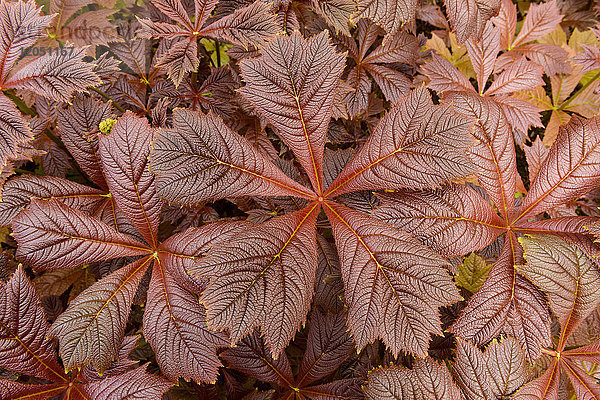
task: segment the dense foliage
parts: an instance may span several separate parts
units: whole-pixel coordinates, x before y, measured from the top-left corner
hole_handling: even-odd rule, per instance
[[[557,0],[535,3],[500,0],[147,0],[85,0],[0,1],[0,227],[0,399],[93,399],[502,400],[600,400],[600,148],[600,27],[596,28],[600,5],[588,0]]]

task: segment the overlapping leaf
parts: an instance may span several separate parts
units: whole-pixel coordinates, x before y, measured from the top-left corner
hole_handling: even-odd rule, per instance
[[[515,236],[509,233],[506,237],[504,247],[501,254],[492,268],[487,279],[481,288],[470,300],[452,327],[452,331],[460,337],[472,341],[477,344],[485,344],[502,332],[508,333],[517,339],[525,351],[529,360],[537,359],[541,351],[541,347],[549,344],[550,338],[550,318],[544,298],[531,283],[516,273],[514,265],[522,264],[522,252]]]
[[[217,347],[228,347],[227,337],[224,333],[210,331],[206,327],[206,319],[204,307],[199,304],[196,297],[178,284],[168,272],[163,264],[158,259],[154,263],[143,324],[145,337],[152,346],[157,356],[157,360],[162,371],[171,381],[176,381],[180,376],[186,379],[193,379],[197,381],[208,382],[216,380],[218,369],[221,365],[216,354]]]
[[[460,43],[464,43],[467,39],[471,37],[475,40],[479,40],[482,34],[487,21],[498,14],[501,4],[501,0],[469,0],[465,1],[453,0],[446,0],[445,4],[448,17],[454,28],[457,38]]]
[[[151,251],[140,243],[126,235],[118,232],[106,224],[64,204],[57,200],[44,201],[40,200],[32,200],[30,207],[13,219],[13,225],[14,236],[20,245],[17,252],[17,257],[39,269],[55,269],[74,268],[95,261],[99,261],[119,257],[147,254]]]
[[[127,217],[151,246],[156,246],[158,226],[162,203],[156,195],[156,190],[153,176],[148,169],[148,159],[150,152],[150,145],[152,138],[152,131],[146,119],[136,117],[132,112],[127,112],[115,123],[110,134],[99,136],[99,152],[109,189],[118,207]]]
[[[504,223],[486,201],[472,189],[464,185],[451,185],[438,190],[420,191],[401,190],[395,193],[378,195],[382,203],[372,215],[407,232],[411,232],[425,244],[444,255],[451,256],[461,255],[467,252],[481,249],[491,243],[505,230]]]
[[[50,335],[59,339],[60,345],[60,354],[66,370],[71,370],[75,368],[90,364],[100,373],[107,369],[119,353],[120,345],[124,335],[127,319],[138,285],[153,259],[149,257],[145,257],[122,268],[97,282],[72,301],[67,309],[51,326]]]
[[[370,400],[448,400],[459,399],[461,395],[459,389],[453,381],[448,369],[430,358],[418,359],[411,370],[396,366],[391,366],[374,370],[369,373],[368,384],[365,389],[366,398]]]
[[[4,95],[0,93],[0,109],[4,110],[0,118],[0,171],[5,171],[10,159],[19,155],[21,149],[20,146],[27,143],[33,139],[33,135],[28,122],[23,117],[14,104]]]
[[[555,143],[540,168],[538,174],[517,214],[517,219],[528,218],[583,195],[600,184],[598,180],[600,168],[598,161],[598,155],[600,151],[600,118],[584,119],[574,115],[566,126],[561,127]]]
[[[185,7],[180,0],[170,1],[157,0],[152,3],[164,14],[174,22],[169,23],[147,19],[140,19],[142,28],[137,34],[142,38],[149,38],[153,37],[169,40],[175,40],[176,44],[162,54],[157,65],[164,67],[176,86],[180,84],[187,73],[195,71],[199,65],[199,61],[197,53],[197,39],[204,36],[227,41],[246,47],[263,45],[279,31],[278,26],[268,4],[260,0],[241,8],[237,8],[231,14],[211,23],[206,23],[217,2],[213,0],[199,1],[194,1],[194,23],[190,18]]]
[[[209,327],[221,330],[228,328],[232,344],[249,334],[254,327],[259,327],[275,358],[280,354],[304,321],[309,310],[314,288],[317,259],[315,228],[318,203],[314,203],[301,211],[272,220],[240,233],[233,239],[219,247],[214,248],[195,266],[189,269],[192,274],[210,279],[210,283],[201,296],[201,302],[207,307],[207,322]]]
[[[36,198],[45,200],[56,199],[60,201],[68,206],[79,209],[92,211],[94,206],[106,198],[106,194],[99,190],[66,179],[54,177],[41,177],[34,175],[23,175],[10,180],[4,185],[2,195],[2,202],[0,202],[0,225],[5,226],[10,225],[13,218],[29,204],[32,198]]]
[[[94,86],[100,83],[99,78],[93,73],[91,64],[82,61],[85,49],[72,49],[64,53],[60,52],[55,52],[39,58],[24,67],[7,78],[2,85],[5,88],[25,89],[57,101],[68,101],[74,92],[85,92],[89,86]]]
[[[477,347],[468,342],[459,340],[457,344],[457,352],[453,370],[457,381],[466,399],[471,400],[502,398],[509,396],[527,380],[527,371],[524,353],[519,344],[513,337],[507,337],[500,342],[494,341],[487,348],[485,352],[481,352]]]
[[[441,334],[438,307],[451,304],[460,299],[457,289],[444,267],[445,263],[441,257],[419,243],[407,234],[380,221],[338,204],[327,202],[324,208],[331,223],[340,258],[346,301],[348,305],[348,326],[359,349],[376,339],[381,338],[395,356],[401,351],[421,356],[426,355],[431,334]]]
[[[326,192],[326,196],[335,196],[357,190],[397,189],[404,188],[422,189],[434,187],[448,180],[468,175],[471,168],[465,154],[466,148],[471,144],[469,133],[473,126],[473,121],[455,112],[452,106],[446,105],[433,106],[429,92],[424,87],[414,90],[408,95],[382,119],[374,131]]]
[[[527,263],[519,268],[523,274],[546,293],[552,310],[562,326],[561,339],[566,340],[578,324],[582,322],[600,303],[600,287],[598,283],[600,272],[595,261],[579,248],[554,236],[536,235],[531,237],[520,238],[520,241],[524,248]],[[560,347],[565,343],[559,343]]]
[[[27,276],[20,265],[12,278],[6,284],[0,283],[0,354],[1,358],[0,365],[4,368],[35,376],[55,382],[63,382],[67,380],[55,357],[52,341],[48,339],[48,327],[39,298]]]
[[[358,12],[354,18],[368,18],[382,27],[390,34],[394,34],[400,30],[403,25],[410,23],[414,20],[417,7],[417,0],[358,0]]]
[[[277,37],[261,50],[262,57],[243,61],[240,66],[246,85],[239,92],[271,123],[278,133],[295,154],[309,176],[315,191],[320,194],[324,191],[323,182],[323,162],[324,146],[335,94],[344,63],[343,55],[337,53],[329,43],[328,35],[324,32],[307,40],[303,39],[299,33],[293,33],[290,38]]]
[[[111,107],[110,103],[103,103],[88,97],[84,97],[80,95],[75,98],[70,106],[58,109],[57,114],[58,130],[62,141],[67,149],[82,169],[89,177],[93,182],[103,189],[108,189],[103,172],[100,167],[101,163],[98,151],[98,141],[94,134],[98,132],[99,123],[111,116]]]
[[[0,19],[3,23],[2,38],[0,48],[0,82],[5,82],[13,67],[21,55],[21,52],[34,43],[43,35],[45,30],[49,25],[54,16],[40,16],[41,6],[39,9],[34,2],[16,1],[18,2],[3,2],[0,6]]]
[[[276,196],[289,195],[301,197],[310,197],[310,191],[289,178],[276,168],[274,164],[262,155],[244,138],[238,135],[225,125],[221,119],[213,114],[205,115],[201,113],[177,108],[174,114],[174,129],[160,129],[154,144],[150,162],[150,169],[156,176],[156,183],[158,194],[167,201],[182,204],[196,204],[225,197],[238,197],[250,195],[261,196]]]

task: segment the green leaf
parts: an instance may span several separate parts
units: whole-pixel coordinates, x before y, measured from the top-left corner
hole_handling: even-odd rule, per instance
[[[472,293],[477,292],[487,278],[492,265],[493,264],[487,264],[485,260],[480,256],[474,253],[472,253],[466,257],[463,262],[458,268],[458,273],[455,278],[457,285],[462,287]]]

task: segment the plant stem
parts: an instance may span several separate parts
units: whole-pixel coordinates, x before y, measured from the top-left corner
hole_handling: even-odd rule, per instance
[[[38,114],[35,110],[26,105],[24,101],[13,93],[7,90],[3,90],[3,92],[17,107],[21,112],[27,114],[31,116],[37,116]]]
[[[114,101],[109,95],[97,88],[91,86],[87,88],[97,93],[106,99],[112,102],[112,103],[116,109],[125,114],[126,110]]]
[[[600,77],[600,71],[597,73],[585,84],[574,94],[557,108],[557,112],[565,109],[572,101],[574,99],[580,95],[584,91],[596,80]]]

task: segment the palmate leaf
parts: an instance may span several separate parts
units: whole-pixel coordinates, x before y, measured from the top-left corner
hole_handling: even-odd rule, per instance
[[[551,309],[562,327],[560,347],[564,346],[566,340],[577,326],[600,304],[600,285],[598,285],[600,274],[597,263],[581,249],[554,236],[538,235],[521,238],[520,241],[525,251],[524,256],[527,263],[518,268],[524,275],[547,294]]]
[[[421,356],[426,356],[431,334],[442,334],[438,307],[451,304],[461,299],[444,266],[446,262],[435,253],[422,245],[405,232],[339,204],[326,202],[325,211],[332,226],[334,236],[340,257],[346,302],[348,306],[348,326],[359,349],[381,337],[395,356],[401,351]]]
[[[148,159],[152,137],[152,131],[146,119],[138,117],[127,111],[114,125],[110,134],[99,136],[99,153],[108,186],[118,208],[122,211],[151,246],[156,247],[158,226],[162,203],[156,194],[154,177],[148,169]]]
[[[0,226],[8,226],[14,217],[28,205],[32,198],[47,200],[56,199],[71,207],[79,209],[92,211],[95,206],[100,202],[106,199],[106,194],[100,190],[83,185],[66,179],[49,176],[41,177],[34,175],[22,175],[10,180],[4,185],[2,193],[2,200],[0,203]]]
[[[429,358],[416,360],[411,370],[394,365],[373,370],[368,374],[368,383],[364,390],[366,399],[371,400],[451,400],[460,399],[461,395],[459,389],[453,381],[448,369]]]
[[[262,57],[244,60],[239,64],[246,85],[238,91],[267,119],[284,141],[292,150],[309,176],[315,191],[319,194],[323,193],[323,156],[327,130],[332,113],[332,107],[340,76],[344,66],[344,56],[335,52],[325,31],[305,41],[298,32],[294,32],[289,39],[282,36],[277,37],[261,50]]]
[[[86,49],[70,49],[64,53],[56,51],[35,60],[7,78],[2,84],[3,88],[25,89],[57,101],[68,101],[74,92],[85,92],[89,86],[95,86],[100,84],[100,79],[92,70],[93,65],[82,61]]]
[[[374,216],[407,232],[411,232],[419,239],[434,250],[448,256],[462,255],[468,252],[478,250],[490,244],[505,230],[503,221],[497,215],[491,206],[474,190],[467,186],[454,184],[437,190],[423,191],[400,190],[394,193],[377,195],[382,203],[373,213]]]
[[[153,257],[145,257],[122,268],[100,280],[83,292],[70,303],[66,311],[60,315],[50,328],[50,335],[60,340],[60,354],[66,370],[70,370],[90,364],[100,373],[104,372],[118,355],[125,330],[128,315],[139,283],[152,262]]]
[[[108,190],[108,186],[101,168],[101,163],[98,151],[98,141],[94,134],[98,132],[98,127],[100,123],[111,115],[111,106],[109,102],[103,103],[92,98],[81,95],[75,97],[71,105],[65,108],[58,108],[57,113],[58,130],[61,139],[65,146],[81,168],[93,182],[103,189]]]
[[[447,14],[456,34],[457,39],[459,43],[464,43],[467,39],[471,37],[476,41],[480,39],[487,21],[491,18],[497,15],[500,9],[501,0],[469,0],[465,1],[457,0],[446,0],[445,3]]]
[[[515,220],[526,219],[576,198],[586,193],[600,184],[600,165],[597,158],[600,153],[600,119],[596,118],[587,119],[574,115],[566,125],[560,127],[558,136],[548,155],[540,167],[539,172],[517,214]]]
[[[550,319],[544,299],[540,292],[528,281],[516,273],[514,266],[523,264],[522,251],[514,233],[508,233],[501,253],[491,270],[489,276],[480,289],[469,301],[450,330],[460,337],[476,344],[485,344],[502,332],[508,333],[517,339],[524,349],[529,360],[534,360],[538,358],[541,346],[549,345],[550,339]]]
[[[285,354],[275,360],[266,348],[264,340],[256,333],[242,340],[237,347],[225,350],[222,354],[223,359],[227,361],[229,367],[243,372],[252,377],[280,388],[280,398],[285,399],[295,398],[317,400],[343,399],[348,400],[358,400],[363,398],[359,385],[360,380],[355,378],[335,380],[321,384],[310,386],[315,382],[333,373],[349,356],[354,348],[347,331],[344,313],[330,314],[314,309],[311,316],[306,347],[296,378],[292,373],[290,362]]]
[[[231,14],[209,25],[202,29],[199,35],[227,41],[247,48],[251,46],[260,47],[264,45],[280,31],[280,28],[275,21],[269,3],[258,0],[248,6],[238,9]]]
[[[402,96],[408,94],[412,85],[411,80],[403,73],[391,67],[400,63],[414,65],[418,57],[420,47],[416,37],[404,32],[399,32],[386,38],[386,42],[367,54],[368,50],[374,43],[381,31],[378,26],[363,18],[357,23],[357,33],[358,47],[354,41],[346,40],[342,43],[348,50],[350,55],[357,64],[348,74],[347,83],[356,90],[349,93],[344,97],[351,117],[367,111],[369,99],[369,93],[372,85],[369,74],[382,91],[386,99],[394,104],[398,102]]]
[[[143,321],[144,336],[156,353],[157,360],[162,372],[172,381],[176,381],[178,377],[204,382],[216,381],[218,369],[221,365],[215,350],[220,347],[228,347],[229,342],[226,334],[208,330],[206,326],[206,319],[204,307],[198,303],[196,296],[182,287],[172,278],[159,258],[154,263]]]
[[[557,317],[561,326],[559,339],[554,350],[544,350],[553,357],[545,372],[538,378],[526,384],[515,394],[515,399],[526,400],[558,399],[561,371],[568,377],[574,387],[577,399],[600,399],[600,389],[595,378],[589,375],[588,371],[582,368],[580,361],[598,362],[600,355],[597,341],[587,346],[575,347],[565,351],[569,338],[577,327],[600,303],[600,292],[597,285],[599,272],[597,263],[590,255],[594,248],[589,241],[575,239],[576,246],[561,239],[544,235],[534,235],[520,239],[526,251],[527,264],[519,267],[531,280],[547,294],[553,312]]]
[[[0,107],[3,111],[0,117],[0,172],[6,170],[10,159],[17,156],[20,152],[20,146],[30,141],[34,138],[31,130],[29,124],[21,114],[13,102],[9,100],[6,96],[0,93]]]
[[[150,249],[128,236],[118,232],[106,224],[75,209],[71,208],[57,200],[44,201],[33,199],[29,208],[13,219],[12,225],[15,239],[20,243],[17,252],[17,257],[27,263],[33,265],[38,269],[62,269],[73,268],[94,262],[119,257],[141,255],[151,253]]]
[[[12,71],[15,64],[21,55],[21,52],[37,41],[45,33],[45,29],[49,26],[54,15],[40,16],[41,6],[39,9],[34,1],[27,2],[18,1],[16,2],[3,2],[0,6],[0,19],[2,22],[2,30],[0,43],[0,82],[5,82],[6,78]]]
[[[67,380],[55,357],[52,341],[48,340],[48,326],[38,295],[20,265],[13,276],[6,284],[0,282],[0,366],[12,370],[56,382],[63,382]],[[0,391],[1,398],[8,398],[2,396]]]
[[[150,161],[150,169],[156,176],[156,185],[159,196],[170,202],[191,205],[226,197],[257,196],[286,196],[311,197],[311,192],[285,175],[270,161],[258,152],[247,140],[231,130],[220,118],[211,113],[207,115],[197,112],[176,108],[173,119],[174,129],[161,129],[154,143]]]
[[[368,18],[385,29],[388,34],[394,34],[399,31],[402,26],[413,21],[414,21],[417,8],[417,0],[358,0],[358,10],[356,14],[353,18],[357,20],[360,18]]]
[[[300,211],[274,219],[240,233],[220,246],[212,248],[200,262],[188,270],[193,275],[210,279],[210,283],[201,296],[201,302],[207,307],[207,323],[210,328],[221,330],[229,329],[232,345],[251,332],[253,328],[260,327],[274,357],[278,357],[304,322],[309,309],[314,289],[317,257],[315,226],[319,203],[314,203]]]
[[[257,332],[239,341],[237,346],[224,351],[220,356],[227,362],[230,367],[262,381],[278,386],[286,388],[293,385],[294,379],[288,358],[284,355],[275,359],[268,350],[264,340]]]
[[[446,105],[433,106],[429,92],[422,86],[402,98],[398,105],[388,112],[353,158],[326,191],[326,196],[331,197],[357,190],[370,190],[407,188],[422,189],[433,187],[451,179],[469,175],[471,168],[464,152],[470,144],[469,133],[473,126],[473,121],[455,112],[452,106]]]
[[[280,28],[275,20],[275,15],[271,12],[269,4],[260,0],[241,8],[237,8],[229,15],[206,25],[207,20],[218,2],[213,0],[194,1],[195,17],[193,24],[181,0],[175,0],[169,1],[157,0],[152,3],[175,23],[170,23],[145,19],[139,19],[142,29],[138,32],[138,36],[143,39],[158,38],[177,41],[176,45],[166,50],[158,60],[158,66],[166,67],[168,75],[177,87],[185,76],[199,67],[199,61],[196,50],[198,37],[209,37],[219,40],[229,41],[245,48],[262,46],[279,32]]]

